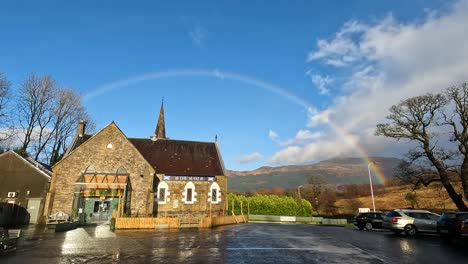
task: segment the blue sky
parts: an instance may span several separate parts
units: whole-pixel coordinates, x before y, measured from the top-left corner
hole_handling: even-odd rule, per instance
[[[407,97],[440,89],[459,81],[466,80],[466,49],[455,42],[465,43],[466,30],[462,23],[468,22],[466,1],[369,1],[362,1],[155,1],[82,1],[72,4],[61,1],[7,1],[0,4],[0,71],[4,72],[13,84],[18,84],[25,75],[31,72],[52,75],[60,84],[74,89],[84,96],[84,102],[99,129],[114,120],[128,137],[149,137],[154,130],[161,100],[165,100],[167,136],[174,139],[213,141],[216,134],[228,169],[245,170],[267,165],[305,164],[332,157],[362,155],[358,148],[370,155],[398,156],[403,153],[402,146],[372,135],[376,124],[384,120],[388,107]],[[415,80],[422,80],[424,85],[414,85]],[[446,65],[453,67],[448,74]]]

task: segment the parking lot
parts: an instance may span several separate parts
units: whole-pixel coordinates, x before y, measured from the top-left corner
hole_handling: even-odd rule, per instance
[[[108,231],[108,226],[100,226],[81,228],[63,233],[55,233],[48,231],[29,229],[24,231],[18,250],[12,255],[0,257],[0,263],[148,263],[152,262],[171,263],[468,263],[468,251],[466,246],[459,243],[446,243],[436,235],[423,235],[412,238],[393,234],[382,230],[370,231],[360,231],[354,228],[295,224],[262,224],[250,223],[207,229],[157,230],[129,230],[112,232]]]

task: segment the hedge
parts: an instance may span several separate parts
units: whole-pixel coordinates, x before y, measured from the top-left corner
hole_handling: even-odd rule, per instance
[[[232,203],[234,200],[234,213],[237,215],[241,214],[240,209],[240,205],[242,200],[244,214],[248,214],[248,203],[250,206],[250,214],[263,215],[292,216],[312,216],[312,207],[309,201],[302,199],[300,204],[296,198],[287,196],[269,195],[260,195],[260,194],[250,197],[242,196],[244,195],[228,194],[229,203],[228,212],[231,212],[232,208]]]

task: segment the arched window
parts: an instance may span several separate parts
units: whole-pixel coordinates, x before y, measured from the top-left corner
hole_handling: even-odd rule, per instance
[[[210,202],[213,204],[217,204],[221,202],[221,194],[219,185],[215,182],[211,185],[208,195],[208,202]]]
[[[95,169],[94,165],[89,165],[85,170],[84,174],[85,173],[87,174],[96,173],[96,169]]]
[[[158,200],[158,204],[165,204],[170,201],[169,196],[170,193],[168,189],[168,184],[165,182],[163,181],[158,184],[157,195]]]
[[[194,204],[197,200],[196,198],[197,194],[195,189],[195,185],[191,182],[188,182],[185,186],[184,191],[182,194],[182,202],[186,203],[187,204]]]
[[[126,169],[123,167],[119,167],[116,172],[117,175],[127,174],[128,173]]]

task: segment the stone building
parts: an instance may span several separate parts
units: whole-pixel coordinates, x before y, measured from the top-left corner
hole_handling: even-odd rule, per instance
[[[97,222],[109,220],[112,210],[116,210],[127,216],[171,216],[184,214],[197,215],[218,215],[222,213],[227,192],[227,184],[223,162],[216,142],[200,142],[168,139],[165,133],[164,108],[162,104],[155,133],[149,138],[128,138],[113,121],[94,135],[85,134],[85,123],[81,121],[73,142],[61,161],[54,165],[51,185],[48,195],[48,209],[45,216],[60,211],[70,214],[76,219],[87,222]]]
[[[0,202],[15,204],[25,208],[29,214],[29,223],[37,223],[40,217],[43,213],[45,199],[52,173],[48,167],[36,161],[30,157],[24,157],[11,150],[0,155]],[[5,211],[0,207],[0,218]]]

